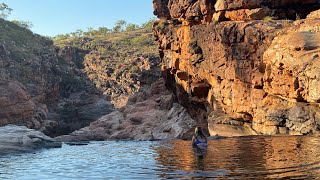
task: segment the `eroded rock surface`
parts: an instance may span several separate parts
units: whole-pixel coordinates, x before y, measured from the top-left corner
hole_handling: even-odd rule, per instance
[[[14,81],[0,80],[0,116],[1,122],[0,120],[0,125],[3,125],[11,122],[12,123],[22,123],[22,121],[28,119],[32,119],[33,114],[36,108],[36,107],[33,101],[32,103],[31,97],[28,93],[26,89],[21,83]]]
[[[319,8],[318,1],[233,1],[216,1],[212,10],[212,4],[202,1],[178,1],[173,5],[172,1],[158,1],[154,0],[155,13],[160,19],[154,26],[154,33],[159,45],[162,62],[162,69],[167,85],[176,95],[179,102],[187,108],[192,118],[196,120],[198,125],[209,122],[209,129],[214,134],[214,124],[228,124],[245,127],[250,134],[308,134],[315,133],[320,130],[319,121],[319,73],[318,40],[319,26],[318,13],[314,12],[309,15],[308,19],[304,19],[311,11]],[[214,18],[207,20],[201,13],[205,9],[210,13],[206,15]],[[195,6],[199,7],[198,13],[188,14]],[[263,20],[267,16],[278,17]],[[296,21],[279,19],[297,19]],[[197,4],[205,4],[200,8]]]
[[[9,125],[5,125],[7,126],[0,127],[0,155],[3,155],[13,153],[31,152],[34,151],[38,149],[47,148],[57,148],[61,147],[62,144],[47,136],[40,132],[30,129],[27,128],[23,126]]]
[[[8,124],[13,124],[24,125],[30,128],[41,130],[48,135],[53,136],[69,133],[86,126],[100,117],[111,112],[113,107],[104,96],[89,80],[82,71],[85,51],[78,48],[70,47],[61,48],[54,46],[52,41],[47,38],[34,34],[30,31],[6,20],[0,19],[0,31],[3,36],[0,46],[0,126]]]
[[[113,112],[100,118],[100,119],[90,124],[91,125],[74,132],[69,135],[56,137],[56,139],[60,141],[78,141],[119,139],[150,140],[155,140],[173,138],[190,139],[192,135],[193,129],[196,124],[195,120],[191,118],[186,109],[180,105],[174,102],[174,98],[171,92],[166,89],[163,80],[160,80],[147,89],[139,92],[129,99],[128,105],[119,110]]]

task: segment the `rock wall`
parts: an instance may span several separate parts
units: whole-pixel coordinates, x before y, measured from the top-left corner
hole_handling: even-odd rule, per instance
[[[102,94],[88,79],[85,74],[81,71],[83,59],[85,52],[76,48],[70,47],[61,48],[54,46],[52,41],[46,38],[33,33],[29,30],[20,27],[13,23],[0,19],[0,37],[1,41],[0,46],[0,126],[8,124],[13,124],[24,125],[30,128],[41,130],[48,135],[53,136],[70,133],[88,125],[102,116],[109,113],[113,110],[112,104],[106,101]]]
[[[304,19],[311,11],[319,9],[320,2],[315,0],[304,1],[300,0],[290,1],[281,0],[277,1],[265,0],[210,1],[206,0],[153,0],[154,12],[160,20],[154,24],[154,34],[159,44],[159,52],[162,59],[162,71],[167,85],[176,95],[180,103],[187,108],[191,116],[197,120],[198,125],[209,127],[210,133],[213,135],[218,124],[228,124],[245,128],[249,134],[308,134],[319,132],[320,128],[319,104],[320,100],[318,43],[320,22],[318,13],[314,12]]]
[[[193,127],[196,126],[196,122],[190,116],[186,109],[179,104],[175,103],[173,93],[166,89],[164,84],[164,80],[160,79],[148,88],[140,90],[139,92],[130,97],[126,106],[100,118],[86,127],[67,135],[55,137],[57,140],[65,142],[99,140],[157,140],[177,138],[182,139],[191,139],[193,132]]]

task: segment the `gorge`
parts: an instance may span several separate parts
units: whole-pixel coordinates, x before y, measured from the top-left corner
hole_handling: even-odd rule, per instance
[[[29,21],[11,20],[7,18],[12,9],[4,3],[0,3],[0,179],[292,179],[319,179],[320,172],[320,0],[192,0],[108,1],[67,1],[59,0],[43,2],[9,0],[28,12],[32,11],[46,20],[45,25],[52,28],[54,23],[48,20],[54,13],[59,26],[55,27],[61,33],[65,27],[61,24],[65,20],[73,26],[83,25],[90,26],[96,21],[103,21],[104,25],[97,28],[78,29],[69,33],[52,36],[44,36],[31,32]],[[150,5],[149,10],[157,17],[141,24],[126,23],[131,18],[138,19],[139,13],[147,13],[146,3]],[[105,21],[111,21],[118,13],[126,19],[114,22],[114,27],[110,29]],[[36,11],[38,6],[50,13]],[[200,140],[193,137],[203,135]]]
[[[162,0],[153,0],[154,13],[159,19],[154,22],[153,28],[141,28],[126,32],[115,32],[93,31],[53,40],[33,33],[29,30],[1,19],[0,74],[0,125],[15,124],[38,130],[61,141],[115,140],[119,139],[132,140],[158,140],[171,138],[190,139],[195,126],[202,126],[209,130],[207,134],[227,136],[288,134],[295,135],[318,134],[320,127],[319,104],[320,100],[319,71],[319,14],[320,2],[315,0],[305,1],[282,1],[260,0],[256,1]],[[161,75],[163,79],[158,80]]]

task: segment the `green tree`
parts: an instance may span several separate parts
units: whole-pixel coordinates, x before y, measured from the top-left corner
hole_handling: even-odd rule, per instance
[[[127,25],[125,29],[125,31],[133,31],[139,29],[139,25],[134,24],[131,23],[127,24]]]
[[[111,30],[106,27],[99,27],[98,32],[99,30],[99,34],[104,35],[105,35],[111,32]]]
[[[115,24],[115,26],[113,28],[113,32],[119,32],[123,31],[126,24],[127,24],[125,20],[118,20]]]
[[[33,26],[33,24],[29,21],[15,20],[10,21],[16,24],[21,27],[31,30],[31,29]]]
[[[82,37],[84,35],[84,31],[81,29],[77,29],[75,33],[75,36],[78,37]]]
[[[0,18],[6,19],[11,13],[12,9],[8,7],[8,5],[4,3],[0,3]]]

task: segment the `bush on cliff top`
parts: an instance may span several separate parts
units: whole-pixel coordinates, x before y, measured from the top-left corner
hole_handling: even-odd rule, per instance
[[[53,42],[49,39],[33,33],[33,32],[26,28],[24,28],[20,26],[15,23],[10,22],[0,18],[0,42],[8,49],[16,53],[11,54],[13,59],[19,60],[27,58],[33,55],[29,52],[34,52],[38,51],[43,48],[49,46],[53,44]]]
[[[152,25],[154,21],[153,19],[141,25],[130,24],[122,20],[118,21],[112,29],[101,27],[97,29],[90,28],[86,31],[80,30],[67,34],[57,36],[53,38],[55,45],[62,47],[71,46],[87,51],[83,61],[84,71],[92,82],[96,85],[96,87],[108,94],[116,93],[117,94],[130,94],[138,90],[140,86],[150,84],[160,76],[160,69],[158,66],[160,59],[158,56],[157,46],[154,42],[152,32]],[[143,78],[147,76],[150,78]]]

